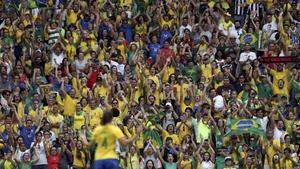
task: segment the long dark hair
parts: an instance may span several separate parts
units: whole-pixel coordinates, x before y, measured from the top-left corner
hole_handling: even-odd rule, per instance
[[[111,110],[108,110],[104,112],[101,122],[101,125],[105,125],[111,122],[113,118],[113,114]]]
[[[154,164],[153,160],[149,159],[151,160],[146,161],[145,168],[146,169],[147,169],[147,166],[148,162],[152,162],[153,165],[152,169],[156,169]]]
[[[88,151],[87,153],[84,149],[80,149],[76,148],[76,150],[75,154],[76,158],[83,160],[84,160],[85,164],[86,165],[89,159],[88,158]],[[83,147],[83,142],[80,140],[76,141],[79,142],[82,144]],[[81,151],[82,152],[83,152],[85,158],[83,159]]]

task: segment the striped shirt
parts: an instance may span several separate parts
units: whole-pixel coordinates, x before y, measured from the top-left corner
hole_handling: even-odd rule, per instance
[[[48,29],[48,35],[49,33],[48,42],[49,44],[53,44],[53,43],[57,42],[60,35],[59,34],[59,30],[55,29]]]
[[[251,19],[251,17],[254,18],[256,17],[261,18],[263,16],[264,8],[263,4],[259,3],[253,3],[249,5],[248,8],[248,15],[249,13]]]
[[[235,0],[234,4],[235,2],[234,9],[234,14],[237,15],[244,15],[244,13],[245,7],[240,6],[245,3],[245,0]]]

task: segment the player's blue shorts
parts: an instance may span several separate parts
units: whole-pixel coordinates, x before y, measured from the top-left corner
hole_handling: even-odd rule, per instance
[[[106,159],[104,160],[95,160],[94,163],[94,169],[119,169],[118,160],[116,159]]]

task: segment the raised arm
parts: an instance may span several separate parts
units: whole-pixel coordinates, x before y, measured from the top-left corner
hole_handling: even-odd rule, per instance
[[[140,127],[137,127],[136,131],[136,135],[135,135],[132,137],[128,139],[124,137],[120,139],[119,140],[120,143],[124,146],[125,146],[133,142],[137,139],[139,135],[143,130],[143,126],[138,126]]]

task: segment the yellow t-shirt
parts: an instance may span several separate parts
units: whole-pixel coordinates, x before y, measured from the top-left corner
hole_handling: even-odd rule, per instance
[[[133,97],[135,102],[138,102],[139,97],[142,96],[142,91],[138,86],[137,89],[134,94],[134,90],[136,89],[131,88],[131,93],[135,95]]]
[[[182,94],[181,92],[182,96],[180,94],[180,98],[181,96],[183,100],[187,95],[188,97],[188,90],[190,90],[191,85],[186,83],[183,83],[181,86],[180,90],[182,90]],[[184,107],[182,105],[185,103],[181,102],[180,104],[182,104],[179,106]]]
[[[151,75],[147,78],[153,81],[155,83],[157,88],[158,88],[160,83],[158,82],[160,81],[157,75]]]
[[[179,100],[181,95],[180,93],[181,85],[177,84],[175,84],[174,86],[173,84],[173,89],[172,89],[175,96],[177,100]]]
[[[122,7],[126,6],[131,7],[132,3],[133,3],[132,0],[120,0],[120,6]]]
[[[144,22],[143,24],[137,25],[135,27],[135,34],[139,34],[140,35],[148,33],[147,32],[147,26]]]
[[[192,167],[192,160],[190,159],[186,160],[182,160],[180,163],[181,169],[191,169]]]
[[[273,83],[274,85],[278,85],[278,81],[281,80],[283,80],[286,86],[288,84],[288,80],[289,70],[287,69],[285,69],[281,72],[279,72],[275,70],[271,69],[270,72],[271,76],[272,74],[273,79]]]
[[[97,107],[98,108],[92,109],[89,111],[90,115],[90,127],[93,128],[95,126],[99,125],[103,115],[103,113],[102,109],[101,109]]]
[[[64,118],[61,114],[59,114],[55,115],[51,113],[52,114],[48,115],[48,118],[47,118],[51,125],[52,124],[59,123],[63,122]],[[51,128],[54,130],[52,130],[55,134],[55,136],[58,136],[59,128]]]
[[[286,132],[290,134],[292,133],[292,127],[294,123],[294,120],[283,119],[285,120],[283,120],[285,127],[286,125]]]
[[[74,159],[73,165],[77,167],[82,167],[83,169],[86,165],[86,156],[84,152],[82,151],[77,151],[76,148],[72,151]],[[77,155],[78,152],[81,153],[81,158],[78,158]]]
[[[82,87],[83,86],[80,86],[81,90],[81,96],[85,98],[89,97],[88,96],[88,94],[90,89],[86,86]]]
[[[120,111],[120,113],[119,118],[118,116],[115,120],[119,123],[122,123],[123,119],[124,119],[126,114],[128,111],[128,107],[125,108],[125,106],[126,106],[124,101],[119,99],[118,100],[119,105],[118,103],[118,108]]]
[[[21,42],[23,33],[25,32],[23,31],[18,29],[16,32],[15,37],[16,35],[16,42],[19,43]]]
[[[191,132],[191,131],[187,125],[183,124],[181,126],[179,125],[183,122],[178,122],[176,125],[176,127],[180,126],[180,127],[177,132],[178,132],[179,139],[180,143],[182,142],[185,137],[185,136],[193,134]],[[192,122],[191,121],[187,121],[186,123],[191,126],[192,126]]]
[[[65,48],[66,48],[66,52],[67,58],[71,60],[72,61],[74,61],[74,59],[77,53],[76,51],[76,47],[72,44],[67,44]]]
[[[274,148],[272,147],[274,146],[267,145],[267,142],[263,140],[263,149],[265,149],[267,154],[268,154],[268,158],[265,158],[265,164],[268,164],[268,161],[270,166],[272,165],[272,161],[273,157],[276,153],[276,149]],[[280,140],[276,139],[272,140],[274,145],[278,146],[279,148],[280,146]]]
[[[72,32],[73,40],[74,38],[74,43],[77,43],[79,39],[79,35],[77,31],[76,30]]]
[[[163,27],[164,25],[168,25],[169,28],[171,28],[173,20],[169,19],[171,20],[167,21],[162,18],[161,17],[161,21],[160,26]]]
[[[44,64],[46,65],[44,67],[45,73],[45,75],[49,75],[53,67],[52,66],[52,62],[48,62]]]
[[[76,111],[76,107],[77,101],[78,100],[71,98],[67,93],[64,100],[64,115],[69,116],[73,116]]]
[[[193,111],[194,105],[194,103],[189,104],[191,105],[186,105],[183,101],[180,106],[181,113],[184,113],[186,109],[187,108],[191,108]]]
[[[110,124],[103,125],[105,126],[100,125],[93,130],[92,140],[96,142],[98,144],[96,149],[95,156],[95,160],[110,159],[118,159],[118,156],[115,151],[116,149],[116,140],[125,137],[125,136],[121,130],[121,129],[114,125],[110,123]]]
[[[211,64],[206,64],[208,65],[202,64],[201,63],[200,69],[202,72],[202,76],[204,76],[206,80],[207,80],[212,77],[212,68]]]
[[[285,83],[283,87],[281,90],[278,86],[278,84],[273,84],[272,87],[273,94],[284,95],[289,96],[289,91],[287,83],[286,85]]]
[[[23,20],[24,27],[26,27],[30,25],[31,25],[31,21],[29,20],[25,20],[27,19]]]
[[[291,169],[295,167],[293,161],[292,163],[292,159],[286,159],[286,160],[282,157],[280,161],[280,165],[282,169]],[[295,163],[297,163],[296,161]]]
[[[162,133],[163,141],[165,142],[168,137],[171,137],[173,141],[174,144],[179,145],[180,145],[179,138],[177,134],[169,134],[167,131],[163,130]]]
[[[127,167],[125,168],[130,169],[140,169],[139,158],[138,154],[133,154],[135,155],[128,154],[128,157],[126,159],[127,163]]]
[[[131,138],[135,133],[136,135],[136,128],[133,128],[130,132],[129,130],[125,125],[124,128],[124,134],[129,138]],[[139,148],[143,148],[144,144],[144,136],[142,133],[139,138],[135,143],[135,145]]]
[[[67,16],[67,25],[73,24],[77,24],[76,23],[78,19],[77,13],[74,12],[74,10],[71,10],[69,14]]]
[[[11,161],[5,160],[3,164],[3,169],[15,169],[15,167]]]
[[[85,112],[81,112],[81,115],[79,112],[78,116],[76,112],[74,115],[74,128],[77,129],[81,129],[81,125],[82,127],[85,123]]]
[[[202,55],[206,52],[207,52],[208,46],[207,44],[200,44],[199,47],[198,52],[201,56]]]
[[[14,35],[14,31],[13,26],[6,26],[2,27],[5,28],[9,31],[9,35],[12,36]]]
[[[106,52],[104,48],[103,48],[99,50],[98,59],[100,62],[103,61],[104,61]],[[120,53],[122,54],[122,52]],[[123,56],[124,55],[122,55],[122,56]],[[125,54],[125,56],[126,56],[126,55]]]
[[[18,102],[20,103],[17,103],[17,111],[18,115],[21,119],[25,118],[24,111],[24,104],[22,102]]]
[[[35,118],[36,120],[36,116],[38,113],[38,109],[35,110],[31,109],[30,108],[28,115],[30,118],[34,120]],[[43,119],[46,115],[45,116],[45,111],[42,111],[42,117]]]
[[[127,60],[126,53],[126,46],[123,44],[120,45],[119,46],[118,44],[117,49],[119,49],[121,53],[121,55],[123,58],[123,59],[127,61],[126,58]],[[104,59],[103,58],[103,60],[104,60]],[[101,61],[101,60],[100,59],[100,61]]]
[[[169,78],[170,75],[175,73],[175,68],[172,66],[167,66],[164,73],[163,77],[163,81],[164,83],[168,82]]]

